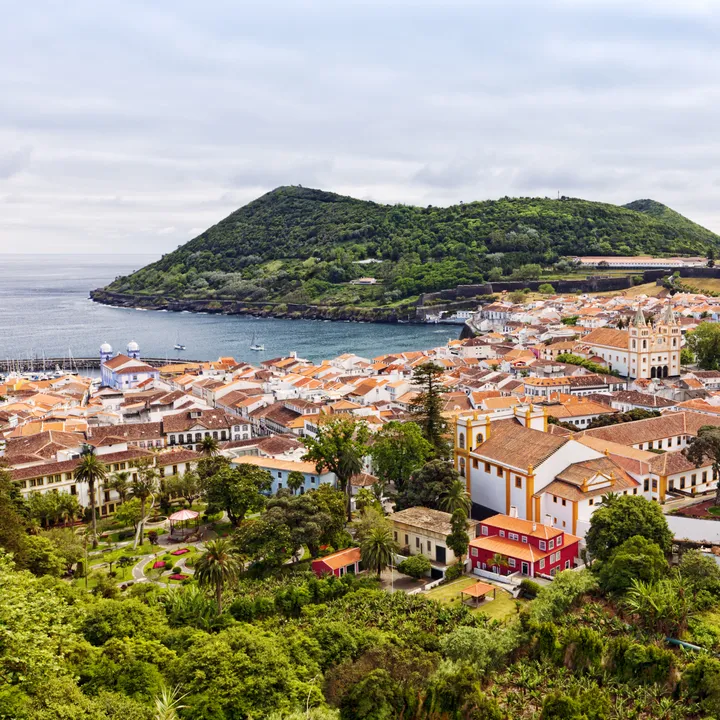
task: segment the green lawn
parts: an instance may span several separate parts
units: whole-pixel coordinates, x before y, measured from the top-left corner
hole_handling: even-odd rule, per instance
[[[88,553],[88,561],[91,566],[105,562],[116,562],[121,556],[130,557],[151,554],[157,551],[158,546],[153,546],[148,541],[133,550],[132,544],[124,547],[112,549],[111,548],[103,550],[98,554]]]
[[[477,611],[485,614],[494,619],[503,620],[516,613],[516,602],[508,592],[498,587],[495,600],[489,598],[479,605]],[[461,603],[460,591],[477,583],[480,579],[476,577],[468,576],[448,584],[439,586],[426,593],[427,597],[448,604]],[[473,605],[469,606],[474,609]]]

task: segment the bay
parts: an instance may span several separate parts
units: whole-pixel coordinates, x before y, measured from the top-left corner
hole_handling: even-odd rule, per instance
[[[315,362],[347,352],[372,357],[385,353],[424,349],[436,346],[458,336],[460,328],[455,326],[381,324],[272,319],[147,311],[109,307],[92,302],[88,295],[90,290],[107,284],[117,276],[127,274],[154,260],[156,255],[15,255],[0,255],[0,360],[34,357],[62,357],[71,352],[74,357],[91,357],[97,355],[100,343],[109,342],[115,351],[123,351],[129,341],[134,340],[141,346],[141,353],[149,357],[212,359],[225,355],[256,364],[265,359],[287,355],[292,351]],[[249,350],[253,336],[266,347],[264,353]],[[178,341],[186,346],[186,351],[179,353],[172,348]]]

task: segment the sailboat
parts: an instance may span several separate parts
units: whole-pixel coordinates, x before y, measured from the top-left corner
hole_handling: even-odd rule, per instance
[[[256,351],[264,351],[265,349],[264,345],[257,342],[255,333],[253,333],[252,341],[250,347],[251,350]]]
[[[180,342],[179,335],[178,336],[176,342],[174,346],[174,350],[180,351],[184,351],[186,349],[185,345]]]

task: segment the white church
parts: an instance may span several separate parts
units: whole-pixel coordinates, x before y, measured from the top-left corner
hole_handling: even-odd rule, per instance
[[[681,331],[671,306],[668,303],[654,327],[649,327],[640,307],[628,330],[601,328],[594,330],[582,338],[580,342],[587,357],[596,356],[602,359],[608,368],[630,378],[664,378],[680,375]]]

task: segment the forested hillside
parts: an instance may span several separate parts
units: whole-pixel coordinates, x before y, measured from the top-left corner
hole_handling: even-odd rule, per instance
[[[154,293],[183,298],[223,298],[256,301],[347,304],[369,302],[384,306],[418,294],[463,284],[516,276],[523,265],[550,267],[567,255],[705,254],[720,238],[669,210],[657,217],[643,206],[638,210],[576,199],[508,198],[439,208],[384,205],[302,187],[281,187],[246,205],[177,250],[128,277],[118,278],[107,289],[127,293]],[[347,284],[362,276],[373,276],[379,283],[371,288]]]

